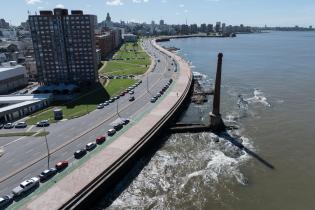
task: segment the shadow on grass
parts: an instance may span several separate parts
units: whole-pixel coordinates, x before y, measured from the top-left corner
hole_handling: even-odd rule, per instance
[[[109,99],[110,97],[109,93],[106,90],[102,84],[98,83],[97,84],[90,87],[80,94],[82,95],[78,97],[78,98],[65,104],[63,104],[65,106],[69,109],[75,108],[76,106],[83,105],[96,105],[100,103],[103,103],[104,101]],[[57,105],[58,103],[60,107],[61,103],[56,102]]]

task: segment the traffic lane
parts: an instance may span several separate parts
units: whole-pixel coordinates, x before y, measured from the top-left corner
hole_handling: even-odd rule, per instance
[[[15,139],[16,141],[16,137],[0,137],[0,147],[5,146],[3,145],[9,144],[9,143],[14,141]]]

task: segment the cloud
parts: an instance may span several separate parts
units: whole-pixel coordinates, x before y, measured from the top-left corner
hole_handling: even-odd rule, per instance
[[[25,0],[26,4],[33,4],[40,3],[43,1],[39,0]]]
[[[150,0],[132,0],[133,3],[146,3]]]
[[[54,7],[56,8],[60,8],[64,9],[66,7],[62,4],[58,4]]]
[[[123,0],[110,0],[105,2],[107,3],[105,4],[112,6],[120,6],[124,4],[122,1]]]
[[[167,0],[161,0],[162,3],[167,3]]]
[[[180,5],[178,6],[182,8],[186,6],[184,4],[180,4]]]
[[[186,9],[185,8],[184,13],[188,13],[188,9]]]

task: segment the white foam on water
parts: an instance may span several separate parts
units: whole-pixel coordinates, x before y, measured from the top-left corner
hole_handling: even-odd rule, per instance
[[[220,137],[213,133],[201,133],[199,134],[177,134],[171,135],[163,147],[154,155],[150,161],[122,194],[113,203],[108,209],[169,209],[181,206],[184,201],[191,200],[195,200],[194,207],[199,208],[203,208],[205,200],[200,200],[198,197],[206,193],[216,193],[218,187],[227,179],[234,180],[237,184],[246,185],[246,176],[240,171],[239,166],[250,157],[245,153],[241,153],[240,150],[222,137]],[[251,148],[251,142],[249,138],[241,137],[245,146]],[[215,139],[220,141],[215,143]]]
[[[268,107],[270,107],[271,106],[269,102],[268,103],[267,99],[262,91],[258,89],[255,89],[253,93],[254,95],[254,96],[249,98],[243,99],[249,103],[260,103]]]

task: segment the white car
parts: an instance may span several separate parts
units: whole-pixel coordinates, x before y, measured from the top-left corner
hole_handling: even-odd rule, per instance
[[[16,196],[18,196],[27,191],[33,188],[38,186],[39,184],[40,179],[37,177],[32,177],[31,179],[24,181],[17,187],[12,190],[13,194]]]
[[[14,124],[12,123],[8,123],[4,125],[4,129],[10,129],[14,127]]]
[[[86,150],[91,151],[89,150],[93,150],[96,146],[96,143],[92,142],[88,143],[86,146]]]

